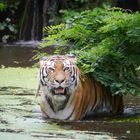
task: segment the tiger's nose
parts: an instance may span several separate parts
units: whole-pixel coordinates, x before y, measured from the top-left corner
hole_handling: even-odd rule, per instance
[[[60,84],[64,82],[64,80],[55,80],[56,82]]]
[[[65,80],[65,76],[63,72],[58,72],[60,73],[57,73],[55,77],[55,81],[60,84],[64,82]]]

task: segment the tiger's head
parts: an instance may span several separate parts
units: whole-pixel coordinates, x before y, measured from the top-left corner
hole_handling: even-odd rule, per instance
[[[68,101],[70,96],[73,94],[76,88],[78,80],[79,77],[77,76],[78,70],[78,69],[76,66],[76,57],[73,55],[66,56],[62,55],[54,55],[54,56],[47,58],[44,59],[40,61],[40,67],[41,65],[40,72],[40,82],[42,86],[42,88],[45,94],[46,100],[52,103],[50,103],[55,110],[58,110],[63,109],[63,108]]]

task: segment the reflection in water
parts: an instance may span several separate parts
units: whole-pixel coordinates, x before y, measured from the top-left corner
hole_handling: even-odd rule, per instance
[[[13,44],[0,44],[0,67],[29,67],[36,63],[37,62],[39,61],[37,59],[35,62],[34,58],[39,52],[43,52],[44,54],[44,52],[48,54],[52,54],[54,50],[54,48],[53,47],[49,47],[40,49],[38,48],[39,46],[39,42],[37,41],[30,41],[26,42],[20,41],[18,42],[17,42]]]
[[[12,67],[21,66],[25,67],[30,66],[35,63],[33,62],[35,61],[30,61],[31,59],[37,52],[34,52],[38,49],[37,48],[25,47],[13,46],[15,47],[9,46],[4,47],[0,46],[0,66],[2,65],[6,67]]]

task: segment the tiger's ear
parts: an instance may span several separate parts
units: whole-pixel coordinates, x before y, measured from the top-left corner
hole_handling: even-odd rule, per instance
[[[65,55],[67,56],[69,60],[72,64],[76,64],[77,62],[77,58],[75,54],[69,54]]]
[[[44,56],[40,58],[40,67],[44,66],[45,65],[47,61],[47,57],[45,56]]]

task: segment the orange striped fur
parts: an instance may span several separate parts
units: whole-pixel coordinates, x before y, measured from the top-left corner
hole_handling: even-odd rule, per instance
[[[89,75],[83,76],[81,76],[80,71],[76,65],[75,62],[76,59],[72,57],[57,55],[59,56],[52,56],[42,62],[41,63],[40,74],[40,78],[39,89],[41,88],[42,92],[41,93],[41,99],[40,106],[42,111],[47,117],[56,119],[67,120],[80,120],[84,118],[89,115],[93,116],[97,114],[104,113],[102,114],[107,113],[112,114],[121,113],[123,110],[123,103],[122,96],[117,95],[113,96],[112,95],[109,90],[102,85],[98,82],[93,79],[94,78]],[[48,83],[51,81],[53,84]],[[72,82],[70,84],[68,80]],[[65,84],[68,83],[68,86]],[[55,84],[57,85],[55,88]],[[70,92],[73,91],[72,93]]]
[[[90,76],[85,76],[87,77],[81,78],[81,79],[78,86],[76,91],[75,96],[73,103],[75,104],[75,110],[74,114],[75,116],[75,120],[79,120],[86,116],[89,112],[90,114],[91,108],[95,107],[95,111],[93,109],[93,116],[95,112],[95,115],[96,114],[105,112],[103,113],[107,113],[106,112],[113,114],[122,113],[123,109],[123,102],[122,97],[118,95],[112,96],[110,92],[102,85],[98,82],[93,80],[94,79]],[[107,111],[103,111],[103,104],[106,104]],[[96,109],[97,107],[97,111]]]

